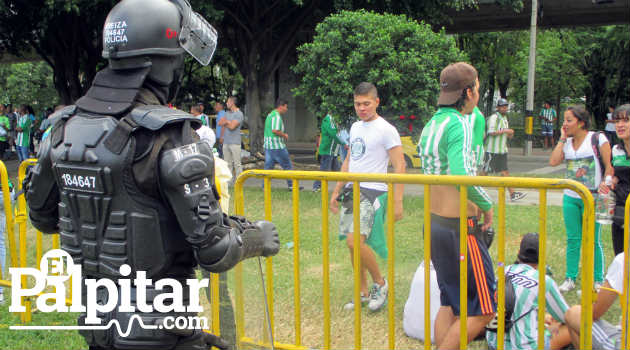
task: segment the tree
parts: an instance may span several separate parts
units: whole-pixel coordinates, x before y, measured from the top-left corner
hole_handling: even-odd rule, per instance
[[[184,74],[179,92],[175,99],[174,103],[177,107],[198,102],[202,102],[207,105],[206,110],[207,114],[212,113],[208,108],[210,103],[217,101],[225,102],[230,95],[236,95],[238,98],[242,91],[243,79],[234,61],[231,57],[226,49],[218,49],[210,65],[206,66],[202,66],[193,57],[185,57]]]
[[[609,104],[618,105],[630,102],[630,67],[628,63],[630,59],[630,26],[624,25],[582,29],[576,32],[576,41],[579,45],[569,45],[565,46],[570,55],[576,58],[576,67],[584,76],[588,83],[585,87],[584,92],[587,108],[593,115],[598,128],[603,128]]]
[[[16,107],[24,104],[33,106],[36,111],[48,107],[54,107],[58,102],[58,98],[57,93],[53,85],[52,70],[46,63],[41,61],[37,62],[30,62],[0,65],[0,86],[4,87],[0,95],[0,102],[5,103],[11,103]]]
[[[454,39],[442,33],[434,33],[429,25],[411,20],[403,15],[380,14],[364,11],[343,11],[327,18],[316,27],[316,34],[312,43],[308,43],[298,48],[299,56],[298,62],[294,67],[294,71],[302,76],[301,83],[295,90],[296,94],[305,97],[310,108],[319,114],[332,113],[345,121],[354,115],[352,100],[352,93],[355,86],[362,81],[373,82],[378,88],[381,101],[381,108],[385,113],[410,115],[415,114],[426,120],[430,117],[437,104],[439,73],[447,64],[464,59],[464,55],[456,48]]]
[[[18,56],[33,49],[54,71],[54,85],[63,104],[70,104],[83,94],[89,86],[99,66],[104,63],[101,59],[102,43],[101,39],[102,27],[109,9],[115,4],[115,0],[31,0],[27,1],[11,0],[4,0],[0,5],[0,41],[3,49]]]
[[[445,14],[449,8],[462,8],[476,5],[477,0],[330,0],[277,0],[266,2],[255,0],[219,0],[212,2],[222,19],[216,26],[220,33],[220,46],[227,47],[234,58],[244,80],[245,99],[248,106],[251,150],[259,150],[262,145],[262,135],[263,119],[267,111],[264,106],[269,107],[275,96],[271,85],[276,72],[282,65],[286,65],[295,53],[296,47],[310,39],[316,24],[330,14],[340,10],[367,9],[408,15],[414,18],[421,18],[432,23],[443,23],[448,20]],[[503,4],[516,8],[522,7],[522,0],[497,0]]]
[[[515,32],[500,32],[465,34],[458,35],[458,47],[469,55],[472,65],[478,69],[480,77],[480,92],[481,98],[479,104],[480,109],[487,115],[491,114],[494,101],[495,88],[498,87],[500,96],[506,99],[510,82],[517,77],[518,72],[515,70],[515,66],[520,62],[517,54],[526,43],[527,37],[526,32],[522,31]]]

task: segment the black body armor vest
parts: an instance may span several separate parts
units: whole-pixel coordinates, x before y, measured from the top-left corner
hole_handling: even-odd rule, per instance
[[[131,135],[125,144],[119,145],[117,153],[109,150],[106,141],[115,130],[120,121],[110,116],[83,113],[79,113],[59,122],[52,131],[50,156],[60,195],[59,212],[59,226],[62,248],[73,256],[75,262],[82,265],[84,275],[116,279],[120,277],[119,268],[123,263],[132,267],[132,276],[139,270],[146,271],[148,278],[172,277],[185,278],[191,274],[195,263],[190,245],[186,242],[173,214],[161,201],[142,193],[135,182],[132,168],[137,141]]]

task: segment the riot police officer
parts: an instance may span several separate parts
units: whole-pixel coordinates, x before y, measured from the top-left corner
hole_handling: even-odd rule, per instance
[[[211,272],[224,272],[247,257],[276,255],[280,247],[275,225],[267,221],[250,222],[243,218],[222,215],[214,179],[214,161],[211,147],[198,139],[194,131],[201,122],[190,114],[163,107],[177,92],[186,52],[204,65],[209,64],[218,39],[215,29],[190,7],[186,0],[123,0],[109,12],[103,31],[103,57],[109,60],[108,67],[97,74],[89,91],[73,105],[61,110],[50,133],[41,145],[38,162],[24,182],[31,223],[45,233],[60,232],[62,248],[82,267],[83,278],[108,278],[120,283],[128,264],[131,268],[131,278],[141,270],[154,281],[164,278],[177,279],[187,289],[185,279],[194,278],[193,269],[197,264]],[[118,321],[124,330],[131,323],[131,332],[125,337],[113,327],[107,330],[80,330],[91,349],[205,349],[212,345],[224,345],[220,339],[202,331],[165,331],[161,323],[168,316],[190,316],[190,313],[124,312],[118,307],[111,312],[99,315],[100,319]],[[147,305],[162,293],[174,291],[156,289],[149,286],[146,291]],[[99,288],[96,299],[102,304],[108,302],[108,291]],[[160,325],[159,329],[146,329],[133,320],[139,318],[146,325]],[[127,301],[133,307],[136,302],[135,287]],[[85,313],[79,317],[79,325],[85,325]]]

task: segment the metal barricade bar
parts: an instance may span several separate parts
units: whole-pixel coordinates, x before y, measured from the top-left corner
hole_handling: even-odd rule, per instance
[[[497,187],[499,191],[498,256],[498,309],[499,313],[498,346],[502,347],[504,342],[505,306],[505,187],[514,187],[540,189],[540,237],[539,248],[540,252],[539,275],[543,276],[539,285],[538,339],[539,347],[544,347],[545,269],[547,211],[546,204],[547,189],[571,189],[578,193],[584,202],[584,229],[582,247],[584,253],[582,276],[583,286],[582,301],[582,318],[580,342],[582,348],[588,348],[592,345],[591,331],[593,294],[587,286],[593,285],[593,243],[594,205],[591,193],[581,183],[566,179],[542,179],[491,177],[444,176],[397,174],[371,174],[306,171],[249,170],[241,174],[235,184],[236,215],[244,215],[243,183],[251,177],[262,178],[264,185],[265,219],[271,220],[271,179],[290,179],[295,182],[293,195],[294,241],[294,265],[299,264],[299,237],[295,237],[295,229],[299,230],[299,208],[295,206],[299,200],[298,180],[322,180],[322,228],[324,249],[323,260],[324,270],[323,283],[324,323],[324,349],[330,349],[330,298],[329,253],[327,249],[329,241],[328,212],[328,181],[351,181],[355,193],[359,193],[359,181],[377,181],[388,183],[388,200],[387,229],[388,247],[392,254],[388,258],[388,280],[390,287],[388,311],[388,346],[395,349],[394,280],[394,249],[393,184],[423,184],[425,189],[424,206],[424,229],[425,293],[425,309],[430,310],[430,278],[429,272],[431,239],[430,200],[431,192],[430,185],[460,185],[460,232],[467,233],[467,186]],[[353,260],[354,270],[354,349],[361,349],[360,260],[359,256],[360,232],[359,212],[360,208],[359,196],[353,196],[354,248]],[[244,335],[244,318],[242,278],[242,268],[239,263],[236,274],[237,297],[237,331],[239,342],[249,339]],[[466,327],[467,313],[466,288],[460,288],[461,323],[460,346],[465,349],[467,342]],[[271,309],[273,306],[272,259],[267,258],[267,297]],[[460,268],[467,269],[467,255],[466,234],[460,234]],[[301,348],[301,318],[296,315],[296,344],[289,345],[277,343],[277,347],[285,345],[287,349]],[[430,314],[425,312],[425,349],[430,349]],[[294,266],[295,288],[299,296],[299,266]],[[460,285],[467,285],[467,274],[461,273]],[[300,315],[299,297],[295,297],[296,314]]]

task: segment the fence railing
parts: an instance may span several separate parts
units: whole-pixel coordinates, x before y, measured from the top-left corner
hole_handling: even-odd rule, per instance
[[[264,204],[265,220],[271,220],[271,179],[293,179],[293,226],[295,338],[293,344],[274,344],[276,348],[295,349],[304,349],[301,338],[300,266],[299,217],[299,180],[318,180],[322,181],[321,194],[321,209],[323,266],[322,281],[323,326],[323,349],[330,349],[331,340],[330,287],[329,232],[328,221],[330,181],[351,181],[354,191],[358,194],[360,182],[385,182],[388,187],[388,207],[386,223],[386,234],[389,253],[387,259],[389,292],[387,308],[388,330],[388,348],[395,349],[395,318],[394,248],[393,184],[407,184],[424,185],[424,251],[425,273],[425,310],[429,310],[430,300],[429,263],[431,259],[431,228],[430,211],[431,185],[460,185],[460,271],[467,271],[467,249],[466,242],[467,222],[467,191],[463,190],[467,186],[497,187],[499,192],[497,234],[498,252],[497,271],[498,287],[498,348],[503,348],[505,315],[505,188],[510,187],[538,189],[540,198],[539,237],[539,275],[545,277],[546,265],[547,209],[547,189],[570,189],[579,194],[584,203],[582,250],[582,317],[580,331],[580,349],[592,348],[592,324],[594,240],[594,202],[591,192],[583,185],[573,180],[561,179],[447,176],[399,174],[367,174],[332,172],[303,171],[251,170],[241,174],[235,184],[235,207],[237,215],[244,215],[244,202],[243,185],[249,178],[262,178],[264,186]],[[361,325],[359,237],[359,196],[353,196],[354,240],[354,349],[361,349]],[[243,272],[240,263],[236,270],[236,308],[237,338],[240,342],[266,346],[265,340],[253,340],[245,335],[244,320]],[[266,258],[266,291],[272,335],[274,330],[273,258]],[[545,278],[540,278],[538,300],[538,348],[544,348]],[[467,342],[467,288],[460,288],[460,304],[462,319],[460,323],[460,348],[465,349]],[[430,313],[425,311],[425,349],[430,349]],[[460,273],[460,285],[467,285],[467,273]]]
[[[243,184],[250,178],[262,178],[264,185],[264,217],[271,220],[271,179],[293,179],[293,223],[294,319],[295,340],[292,344],[274,343],[275,347],[286,349],[307,349],[302,343],[302,323],[300,293],[300,202],[299,181],[322,180],[321,195],[322,262],[323,348],[330,349],[331,341],[330,284],[330,263],[328,247],[330,239],[329,218],[329,181],[349,181],[357,192],[361,181],[375,181],[388,183],[388,208],[393,208],[393,191],[395,183],[424,185],[424,218],[425,310],[430,310],[429,275],[431,227],[430,212],[431,185],[449,185],[497,187],[499,193],[497,230],[498,328],[498,347],[503,348],[505,273],[505,187],[512,187],[538,189],[540,197],[539,232],[540,236],[539,265],[540,276],[544,276],[546,267],[547,207],[547,189],[570,189],[578,193],[584,202],[582,253],[582,319],[580,329],[580,348],[591,348],[592,341],[591,332],[592,325],[594,238],[594,210],[593,197],[586,187],[576,181],[560,179],[544,179],[488,177],[442,176],[399,174],[376,175],[327,172],[257,170],[244,172],[235,182],[235,214],[244,214]],[[23,195],[17,198],[17,213],[14,219],[8,188],[8,176],[4,164],[0,161],[0,181],[3,191],[7,225],[7,233],[12,267],[27,267],[27,241],[26,228],[27,220],[26,203]],[[386,219],[386,231],[388,250],[388,268],[389,300],[387,308],[388,329],[388,347],[394,350],[396,317],[395,312],[395,247],[393,210],[388,209]],[[355,264],[354,275],[354,349],[361,349],[361,311],[359,277],[360,266],[359,251],[359,196],[353,196]],[[255,340],[246,336],[244,326],[244,314],[243,271],[240,263],[235,272],[237,340],[244,344],[270,345],[264,340]],[[466,224],[467,191],[461,190],[460,195],[460,253],[463,258],[460,262],[460,269],[467,269]],[[266,258],[266,291],[272,334],[274,327],[274,309],[273,258]],[[545,279],[541,277],[539,286],[538,333],[538,343],[540,348],[544,347]],[[629,282],[628,277],[628,258],[624,264],[623,331],[623,344],[625,349],[628,336],[627,318]],[[212,276],[212,329],[215,334],[219,334],[218,276]],[[461,319],[460,346],[466,348],[466,288],[460,288]],[[20,164],[17,188],[20,192],[27,167],[36,164],[36,160],[30,159]],[[43,254],[42,233],[37,231],[35,244],[37,268]],[[21,301],[27,310],[20,316],[23,323],[31,322],[31,298],[25,298]],[[425,349],[430,349],[430,314],[425,312]],[[627,201],[625,216],[626,223],[630,222],[630,207]],[[53,248],[59,248],[59,235],[53,235]],[[17,222],[19,230],[19,239],[16,245],[14,226]],[[10,287],[12,282],[0,278],[0,285]],[[460,285],[466,285],[467,274],[462,273]],[[628,225],[625,225],[626,248],[628,252]],[[24,288],[27,282],[25,278],[20,282]]]

